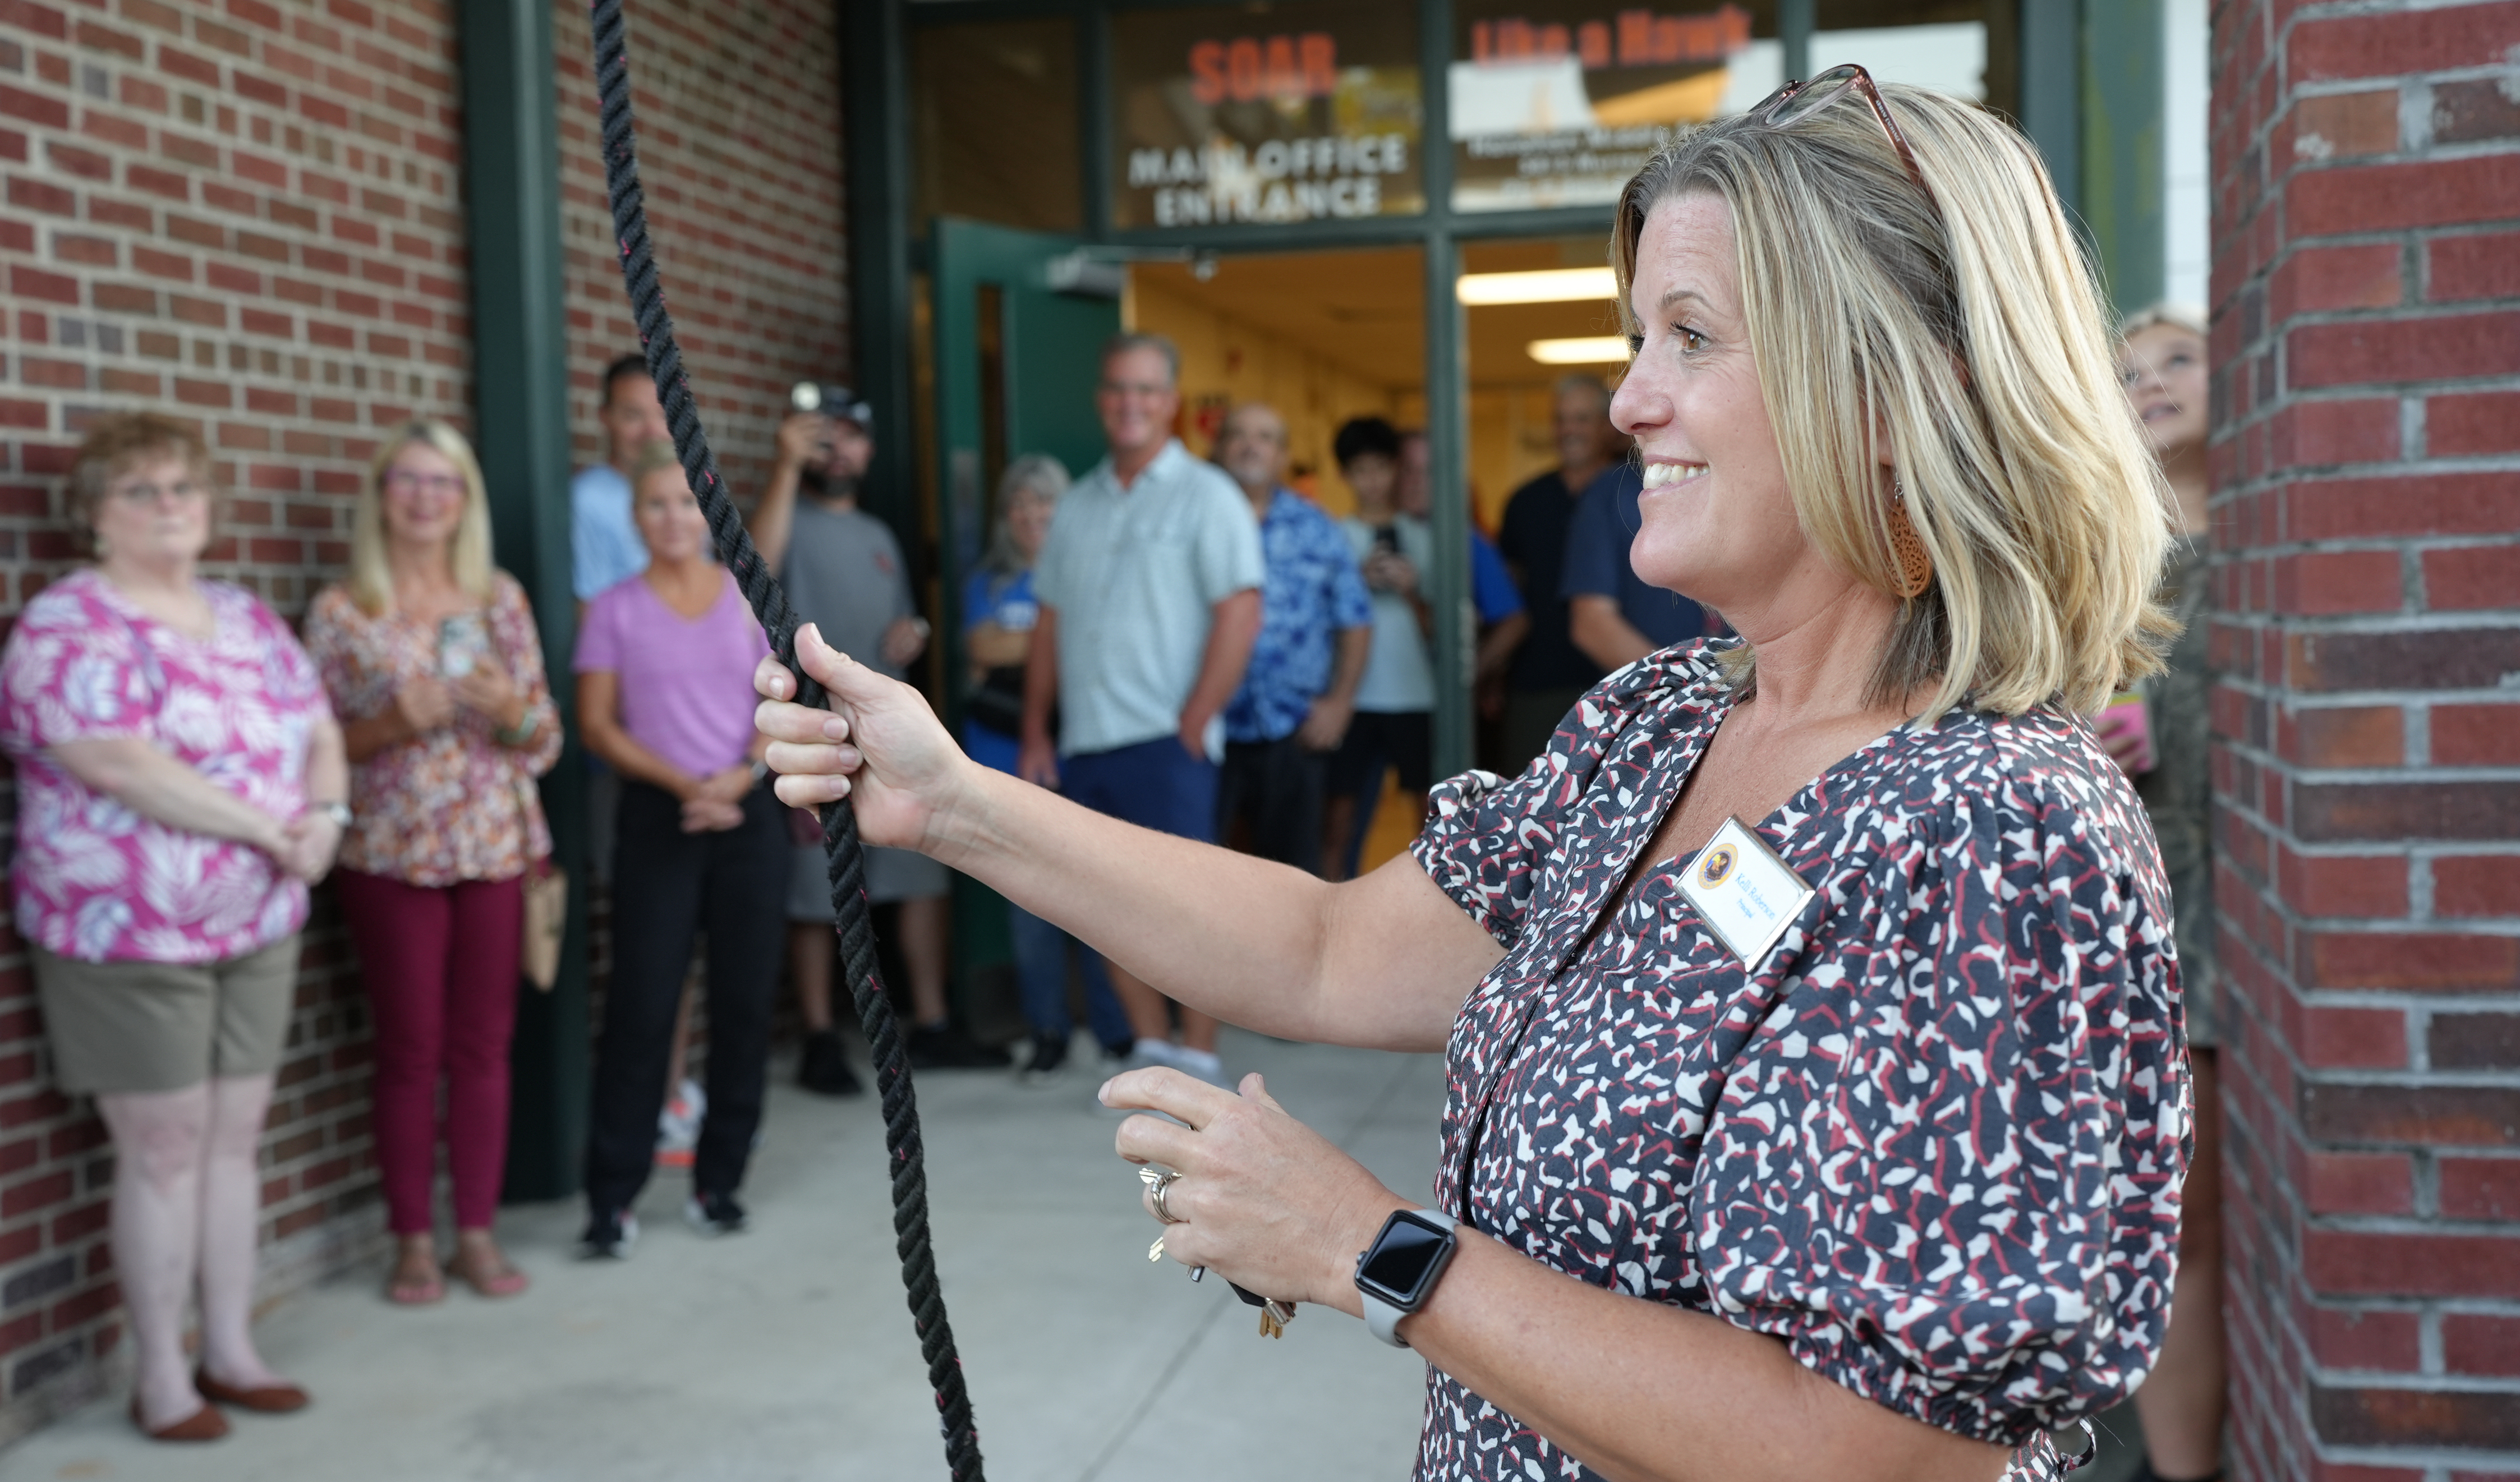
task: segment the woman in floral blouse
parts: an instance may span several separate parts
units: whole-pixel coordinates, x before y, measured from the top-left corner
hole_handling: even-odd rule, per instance
[[[71,493],[98,562],[48,585],[19,616],[0,663],[0,741],[17,763],[20,809],[12,873],[18,929],[28,942],[59,1089],[93,1096],[116,1148],[111,1245],[136,1350],[133,1418],[154,1440],[207,1441],[228,1431],[212,1401],[266,1412],[302,1409],[308,1396],[265,1367],[249,1336],[260,1194],[258,1140],[290,1024],[309,883],[327,873],[345,819],[342,740],[312,665],[285,624],[241,587],[200,578],[197,563],[211,534],[213,493],[208,453],[186,425],[157,414],[121,412],[97,419],[75,460]],[[202,1351],[198,1372],[184,1355],[184,1314],[199,1280]]]
[[[1290,1116],[1253,1076],[1235,1095],[1162,1068],[1114,1077],[1104,1101],[1169,1113],[1123,1123],[1121,1154],[1165,1169],[1163,1253],[1272,1298],[1341,1308],[1425,1357],[1429,1381],[1418,1478],[1973,1479],[2052,1474],[2057,1431],[2125,1397],[2157,1357],[2174,1275],[2188,1109],[2170,904],[2139,802],[2082,719],[2128,678],[2155,670],[2170,622],[2151,599],[2167,543],[2167,492],[2115,387],[2110,339],[2081,248],[2026,139],[1966,102],[1837,69],[1660,151],[1625,190],[1611,245],[1635,352],[1611,411],[1643,466],[1637,572],[1723,612],[1739,638],[1678,644],[1607,676],[1517,780],[1468,773],[1441,786],[1415,852],[1346,885],[1124,827],[965,760],[916,696],[807,639],[798,648],[838,712],[764,706],[782,799],[803,806],[848,792],[869,842],[918,846],[1064,926],[1181,1001],[1279,1036],[1449,1054],[1450,1084],[1437,1187],[1402,1195]]]
[[[451,1269],[486,1297],[514,1295],[526,1280],[502,1254],[491,1234],[507,1141],[510,1045],[518,987],[523,877],[552,848],[533,780],[554,766],[562,744],[532,612],[518,583],[491,563],[488,505],[478,466],[463,435],[441,422],[408,424],[382,445],[353,514],[350,575],[316,598],[305,633],[346,735],[355,819],[340,848],[340,896],[360,957],[375,1025],[376,1146],[398,1253],[387,1295],[402,1304],[433,1303],[445,1294],[431,1218],[440,1082],[458,1239]]]

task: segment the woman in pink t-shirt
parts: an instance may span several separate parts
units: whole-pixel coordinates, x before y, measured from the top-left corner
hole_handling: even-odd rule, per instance
[[[255,1153],[292,1012],[308,884],[328,873],[346,819],[344,744],[311,662],[284,623],[241,587],[200,579],[197,563],[210,536],[213,493],[207,451],[185,425],[152,413],[101,417],[78,453],[72,477],[74,507],[92,536],[98,563],[49,585],[21,613],[0,661],[0,741],[18,764],[20,814],[12,879],[18,927],[29,944],[59,1090],[94,1095],[116,1149],[111,1245],[135,1342],[134,1421],[155,1440],[201,1441],[226,1434],[227,1422],[206,1400],[270,1413],[303,1408],[308,1396],[265,1367],[249,1336],[260,1189]],[[198,1373],[184,1355],[184,1311],[199,1277],[202,1346]]]
[[[621,776],[612,886],[613,966],[597,1056],[587,1171],[589,1255],[626,1256],[638,1233],[632,1210],[651,1169],[674,1026],[696,932],[707,936],[708,1044],[705,1100],[685,1218],[706,1235],[741,1232],[747,1219],[737,1198],[760,1114],[789,852],[783,809],[763,786],[749,671],[769,650],[732,577],[715,559],[709,532],[669,442],[644,448],[633,473],[633,518],[651,556],[646,571],[596,596],[582,620],[574,662],[585,745]]]

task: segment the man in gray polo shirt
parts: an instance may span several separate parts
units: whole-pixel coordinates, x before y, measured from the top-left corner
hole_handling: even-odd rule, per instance
[[[872,460],[871,410],[842,387],[824,387],[820,410],[794,413],[779,427],[777,465],[748,527],[765,562],[777,569],[798,620],[815,622],[827,643],[892,679],[904,679],[926,646],[928,626],[916,616],[903,554],[890,527],[858,507],[859,486]],[[912,1064],[921,1068],[1005,1065],[1007,1052],[977,1043],[950,1018],[946,989],[951,885],[945,867],[913,851],[869,847],[864,868],[868,897],[874,903],[899,906],[895,934],[907,966],[917,1022],[907,1039]],[[794,850],[788,897],[791,966],[807,1034],[798,1081],[809,1090],[842,1096],[859,1089],[832,1026],[832,982],[834,940],[825,854],[819,842],[800,842]]]
[[[1192,456],[1170,431],[1180,404],[1177,350],[1161,336],[1125,333],[1104,345],[1096,401],[1110,454],[1068,490],[1035,568],[1038,622],[1030,651],[1019,773],[1100,812],[1160,831],[1213,842],[1224,708],[1240,684],[1262,618],[1263,551],[1251,506],[1226,472]],[[1169,1001],[1156,989],[1109,963],[1110,976],[1138,1035],[1132,1061],[1170,1064],[1224,1087],[1213,1017],[1183,1008],[1180,1044],[1172,1042]],[[1054,701],[1061,719],[1055,741],[1049,727]]]

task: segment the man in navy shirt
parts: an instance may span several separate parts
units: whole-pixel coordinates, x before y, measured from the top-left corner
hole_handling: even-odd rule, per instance
[[[1561,583],[1568,529],[1585,489],[1618,455],[1623,441],[1607,420],[1610,393],[1598,378],[1579,374],[1562,378],[1555,392],[1554,428],[1561,467],[1527,482],[1509,499],[1500,530],[1499,548],[1521,589],[1531,627],[1507,672],[1506,715],[1501,731],[1501,754],[1491,759],[1493,769],[1509,776],[1542,751],[1560,720],[1604,670],[1573,644]]]
[[[1559,592],[1568,606],[1571,639],[1577,648],[1605,671],[1615,670],[1654,651],[1709,632],[1708,616],[1696,602],[1645,582],[1634,572],[1629,551],[1640,522],[1641,469],[1624,460],[1598,475],[1583,494],[1567,534]]]
[[[1218,837],[1233,842],[1237,822],[1247,823],[1249,852],[1316,874],[1320,869],[1327,757],[1346,736],[1372,638],[1372,606],[1344,534],[1326,513],[1282,485],[1288,445],[1284,420],[1269,406],[1250,402],[1233,410],[1223,425],[1215,458],[1249,499],[1259,523],[1265,567],[1262,623],[1241,687],[1225,709],[1227,749],[1218,783]]]

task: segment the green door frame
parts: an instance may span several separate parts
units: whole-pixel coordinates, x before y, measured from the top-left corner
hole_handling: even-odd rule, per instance
[[[909,77],[907,40],[912,27],[1067,16],[1078,25],[1078,120],[1085,242],[1100,247],[1163,251],[1276,252],[1372,247],[1417,247],[1423,253],[1427,427],[1436,488],[1461,487],[1467,393],[1464,320],[1454,290],[1463,244],[1508,238],[1580,235],[1601,231],[1606,212],[1598,207],[1504,212],[1456,212],[1451,205],[1452,152],[1442,144],[1453,38],[1453,0],[1418,0],[1422,117],[1420,162],[1427,207],[1418,215],[1270,225],[1220,225],[1182,229],[1113,229],[1108,21],[1113,10],[1213,4],[1200,0],[968,0],[948,7],[880,0],[850,12],[883,11],[884,22],[859,22],[851,33],[884,45],[881,84],[894,101],[882,115],[886,126],[907,133],[900,79]],[[1465,502],[1442,500],[1434,509],[1437,559],[1431,576],[1439,673],[1452,680],[1439,686],[1435,760],[1441,776],[1470,765],[1472,728],[1469,686],[1474,631],[1468,618],[1468,513]],[[905,250],[915,225],[907,217],[907,165],[895,151],[887,166],[904,172],[887,199],[904,206],[897,214],[852,213],[854,260],[878,269]],[[2078,0],[2021,0],[2020,76],[2045,81],[2055,76],[2056,12],[2079,13]],[[1817,0],[1778,0],[1779,31],[1789,75],[1803,74],[1817,19]],[[2077,170],[2076,133],[2050,119],[2033,130],[2071,206]],[[887,320],[861,316],[860,361],[909,364],[907,326],[895,337]],[[2079,32],[2067,27],[2062,45],[2080,45]]]
[[[488,490],[497,561],[523,585],[535,611],[548,670],[564,677],[574,639],[575,606],[570,577],[566,326],[562,294],[553,16],[549,0],[461,0],[458,17],[465,113],[464,146],[473,329],[474,442]],[[563,1198],[578,1190],[590,1086],[586,912],[583,888],[572,890],[560,978],[549,994],[521,989],[512,1058],[513,1095],[505,1197],[518,1200]],[[585,796],[570,685],[553,686],[569,744],[542,789],[560,867],[584,881]]]

